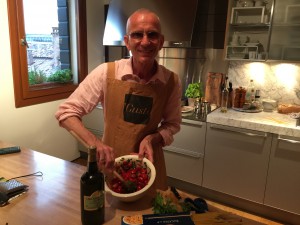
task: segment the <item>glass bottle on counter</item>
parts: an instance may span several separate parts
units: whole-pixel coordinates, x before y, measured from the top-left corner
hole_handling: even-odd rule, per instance
[[[104,223],[104,215],[105,215],[104,211],[105,207],[104,186],[104,175],[98,169],[96,157],[96,147],[92,146],[88,148],[88,158],[87,171],[81,176],[80,185],[81,214],[81,220],[83,225],[99,225]]]
[[[254,102],[256,109],[261,109],[262,107],[261,101],[260,98],[260,90],[256,90],[255,93],[255,101]]]
[[[228,92],[229,92],[228,97],[227,107],[230,108],[232,108],[233,102],[233,90],[232,83],[233,82],[229,81],[229,85]]]
[[[226,77],[225,80],[224,89],[223,87],[221,98],[221,112],[226,113],[228,109],[228,104],[227,106],[228,102],[229,91],[227,87],[227,83],[228,77]]]
[[[255,88],[253,78],[252,80],[251,78],[250,83],[247,89],[246,94],[246,101],[244,102],[249,103],[250,103],[254,101],[255,99]]]
[[[260,90],[256,90],[255,93],[255,101],[260,102]]]

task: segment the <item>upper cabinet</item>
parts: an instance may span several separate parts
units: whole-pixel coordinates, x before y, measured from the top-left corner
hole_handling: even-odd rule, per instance
[[[241,60],[258,61],[262,61],[266,60],[268,56],[269,44],[269,39],[271,31],[271,17],[272,13],[273,1],[262,1],[264,0],[248,1],[232,0],[229,2],[229,6],[227,22],[227,29],[226,33],[225,46],[226,54],[225,58],[229,60]]]
[[[269,59],[272,60],[295,61],[300,61],[300,0],[276,0],[274,5],[274,9],[272,25],[272,30],[270,38]]]
[[[238,0],[230,0],[228,9],[227,26],[225,42],[225,48],[226,52],[225,59],[230,60],[261,61],[271,60],[290,61],[300,61],[300,0],[250,0],[246,1]]]

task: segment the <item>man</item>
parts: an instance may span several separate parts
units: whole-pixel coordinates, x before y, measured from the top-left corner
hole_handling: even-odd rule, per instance
[[[167,189],[165,164],[162,147],[172,143],[174,134],[180,130],[181,116],[181,84],[178,76],[164,67],[158,64],[155,59],[164,42],[164,37],[161,33],[161,26],[158,16],[146,9],[139,9],[130,16],[127,23],[124,39],[126,46],[133,56],[129,59],[122,59],[113,63],[105,63],[100,65],[90,73],[69,98],[61,105],[55,115],[62,127],[73,132],[89,145],[97,146],[98,167],[112,170],[115,157],[129,154],[133,152],[138,153],[140,158],[145,157],[154,163],[157,171],[155,187],[162,190]],[[81,117],[92,111],[99,102],[102,104],[104,112],[104,135],[102,140],[97,139],[92,133],[85,128],[81,121]]]

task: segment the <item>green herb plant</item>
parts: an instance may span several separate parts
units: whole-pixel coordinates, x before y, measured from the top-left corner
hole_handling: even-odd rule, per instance
[[[191,209],[190,204],[185,202],[177,203],[180,207],[179,206],[179,211],[172,199],[167,197],[163,197],[161,193],[157,192],[157,193],[153,201],[153,206],[152,210],[154,214],[165,214],[181,212],[187,212],[191,211]]]
[[[185,96],[188,98],[199,98],[203,97],[203,92],[202,83],[198,82],[194,83],[190,83],[187,88],[185,92]]]
[[[30,85],[41,84],[45,82],[46,82],[47,78],[47,77],[43,71],[38,71],[34,69],[35,70],[31,70],[28,72],[29,84]]]
[[[159,193],[157,193],[153,202],[153,213],[155,214],[159,214],[176,213],[177,211],[176,207],[175,205],[170,198],[165,198]]]
[[[72,81],[73,77],[72,72],[70,69],[62,69],[64,70],[59,70],[57,71],[53,74],[49,76],[47,81],[50,82],[64,83],[68,83],[68,82]]]

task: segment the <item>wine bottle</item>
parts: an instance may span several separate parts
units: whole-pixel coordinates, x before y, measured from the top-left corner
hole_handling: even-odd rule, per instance
[[[225,81],[224,87],[221,94],[221,112],[226,113],[228,108],[228,100],[229,92],[227,87],[227,83],[228,77],[227,78],[226,76]]]
[[[105,207],[104,184],[104,175],[98,169],[96,158],[96,147],[93,146],[88,148],[88,158],[87,171],[81,176],[80,185],[81,214],[81,220],[83,225],[99,225],[104,223]]]

